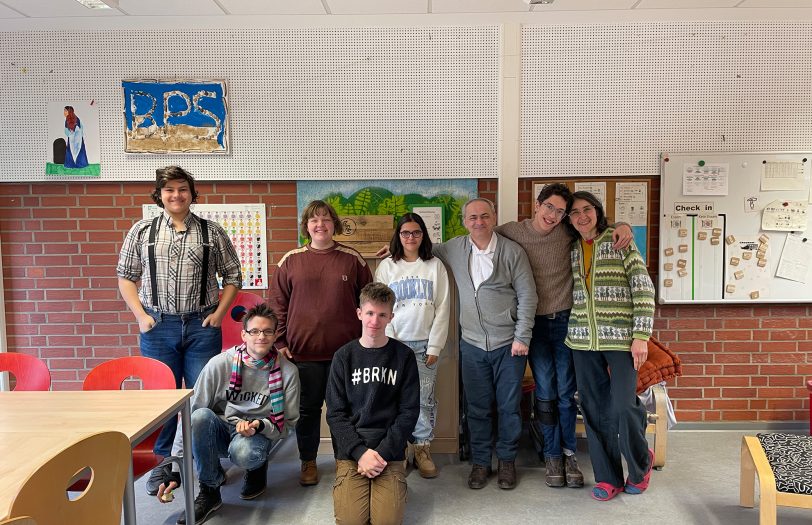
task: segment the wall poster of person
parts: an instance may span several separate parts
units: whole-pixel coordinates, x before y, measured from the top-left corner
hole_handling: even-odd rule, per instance
[[[100,176],[100,166],[99,115],[97,104],[93,101],[50,101],[48,105],[48,160],[46,164],[46,175]]]

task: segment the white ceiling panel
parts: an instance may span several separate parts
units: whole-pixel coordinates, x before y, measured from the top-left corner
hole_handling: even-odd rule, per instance
[[[212,0],[194,0],[193,2],[186,0],[120,0],[119,6],[125,12],[130,15],[139,16],[181,16],[224,15],[223,10]]]
[[[558,11],[564,11],[571,10],[575,11],[604,10],[631,9],[637,2],[637,0],[556,0],[551,4],[533,5],[533,12]]]
[[[30,17],[42,18],[53,17],[92,16],[121,16],[122,13],[114,9],[90,9],[83,6],[74,0],[3,0],[4,4]]]
[[[321,0],[220,0],[218,1],[228,13],[234,15],[311,15],[326,14]]]
[[[19,18],[25,16],[4,5],[0,3],[0,18]]]
[[[812,0],[745,0],[737,7],[754,8],[812,8]]]
[[[529,12],[530,8],[528,4],[522,0],[432,0],[432,13],[454,13],[505,12]]]
[[[735,7],[741,0],[652,0],[641,0],[636,9],[682,9],[713,8],[724,8]]]
[[[428,4],[427,0],[327,0],[327,4],[330,9],[332,14],[342,15],[351,14],[424,14],[428,12]]]

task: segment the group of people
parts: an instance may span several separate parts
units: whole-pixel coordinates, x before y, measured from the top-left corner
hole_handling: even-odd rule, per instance
[[[242,344],[221,352],[221,322],[241,286],[240,262],[222,227],[189,212],[197,196],[192,176],[176,165],[157,170],[153,198],[163,212],[155,219],[138,221],[126,236],[117,269],[121,293],[139,323],[141,354],[164,361],[175,373],[176,383],[194,387],[191,437],[200,490],[195,501],[195,523],[201,523],[222,505],[219,488],[226,480],[219,458],[227,457],[245,472],[240,498],[253,499],[265,491],[270,446],[295,428],[301,467],[299,483],[305,487],[320,483],[317,463],[322,405],[326,404],[336,463],[334,506],[336,523],[401,523],[406,506],[406,464],[413,461],[420,475],[429,479],[439,474],[429,449],[434,436],[438,358],[446,343],[450,318],[450,276],[459,293],[460,360],[472,459],[468,487],[478,490],[487,484],[496,451],[498,487],[511,490],[517,483],[515,461],[522,424],[520,409],[521,385],[528,359],[536,385],[534,406],[543,434],[547,485],[581,487],[585,483],[575,457],[576,386],[579,394],[596,481],[591,497],[607,501],[622,491],[637,495],[647,488],[653,459],[645,439],[645,410],[635,395],[636,369],[644,362],[653,320],[653,286],[627,224],[609,228],[600,202],[588,192],[571,192],[562,184],[548,184],[539,194],[533,219],[498,226],[494,204],[483,198],[472,199],[461,209],[468,234],[433,246],[423,219],[412,212],[402,216],[375,275],[358,252],[332,239],[343,227],[334,209],[324,201],[314,201],[304,208],[299,228],[308,243],[284,255],[275,270],[268,303],[249,308],[242,320]],[[156,467],[147,483],[147,491],[165,503],[182,480],[170,463]],[[163,456],[183,454],[172,422],[164,427],[154,451]],[[628,476],[624,482],[621,454],[628,462]],[[217,274],[224,288],[218,299]]]

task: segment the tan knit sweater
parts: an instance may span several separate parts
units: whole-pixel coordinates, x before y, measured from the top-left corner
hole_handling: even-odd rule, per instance
[[[519,244],[527,254],[534,277],[538,299],[536,315],[544,315],[571,308],[573,299],[572,294],[573,283],[570,256],[572,239],[563,225],[559,224],[551,232],[539,232],[534,229],[531,218],[518,222],[510,222],[496,227],[495,231]]]

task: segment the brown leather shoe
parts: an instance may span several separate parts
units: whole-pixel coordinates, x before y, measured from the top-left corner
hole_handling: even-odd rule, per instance
[[[474,464],[468,479],[468,486],[472,489],[480,489],[486,486],[488,478],[491,474],[491,468],[482,465]]]
[[[566,483],[569,488],[580,488],[584,486],[584,477],[578,466],[575,455],[567,455],[565,458],[565,467]]]
[[[299,481],[301,486],[310,486],[318,484],[319,480],[319,476],[316,462],[314,459],[309,461],[302,461],[301,468],[300,479]]]
[[[505,461],[499,460],[498,469],[498,486],[502,489],[513,489],[516,485],[516,478],[515,461]]]
[[[565,478],[563,460],[561,457],[556,458],[552,457],[546,457],[545,460],[546,473],[545,480],[546,485],[550,487],[565,487]]]
[[[422,478],[435,478],[438,474],[438,470],[432,459],[430,452],[430,447],[429,442],[421,445],[414,445],[414,462],[418,469]]]

